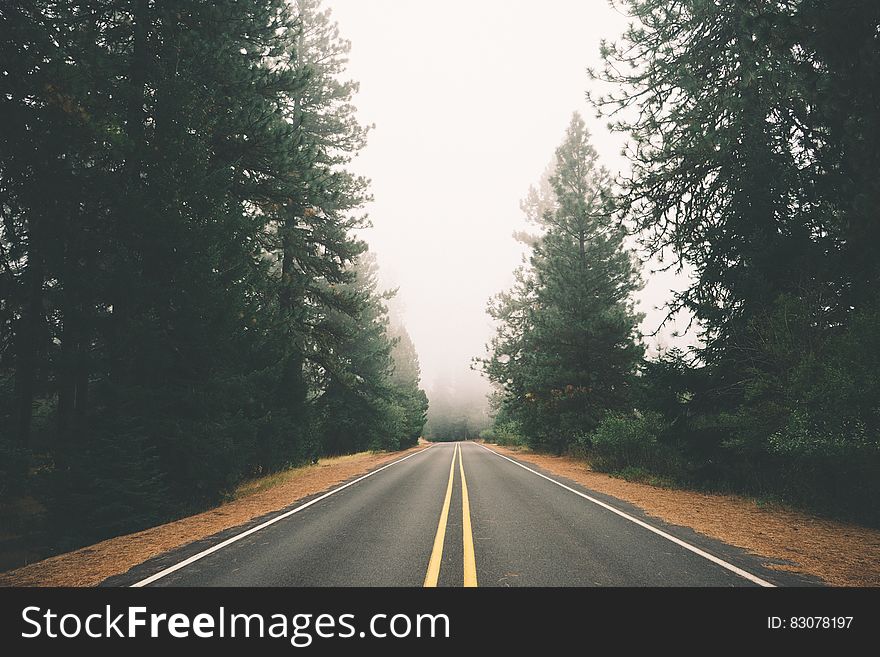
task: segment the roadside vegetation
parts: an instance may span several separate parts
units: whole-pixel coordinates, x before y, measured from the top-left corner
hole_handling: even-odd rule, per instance
[[[597,470],[654,476],[683,485],[774,498],[873,525],[880,522],[880,267],[878,90],[880,5],[871,1],[800,0],[771,3],[631,0],[622,3],[635,20],[619,42],[603,44],[604,69],[592,73],[595,88],[614,91],[590,95],[596,110],[630,139],[625,152],[632,165],[629,177],[613,181],[602,168],[579,117],[575,117],[547,175],[523,201],[523,210],[538,230],[521,238],[531,247],[531,258],[517,274],[517,285],[492,301],[488,310],[499,326],[488,357],[478,364],[496,387],[494,426],[483,435],[502,444],[521,444],[552,452],[583,451]],[[689,317],[700,341],[696,347],[646,354],[632,297],[639,284],[638,253],[646,268],[675,268],[691,280],[667,308],[670,317]]]
[[[149,559],[179,547],[211,537],[294,505],[310,496],[321,493],[400,458],[400,453],[375,453],[364,452],[345,456],[321,458],[317,461],[246,481],[229,494],[224,502],[207,510],[133,533],[116,536],[82,548],[40,560],[40,556],[19,561],[28,565],[5,572],[0,572],[0,586],[94,586],[115,575],[120,575]]]
[[[393,294],[379,288],[376,261],[356,232],[369,224],[362,208],[370,196],[367,181],[349,171],[349,162],[364,145],[369,128],[358,123],[352,101],[358,85],[344,76],[349,45],[318,0],[184,2],[41,0],[5,3],[0,13],[0,446],[0,567],[139,529],[211,507],[248,480],[331,455],[370,450],[399,450],[417,444],[428,409],[415,350],[403,325],[390,320],[387,306]]]

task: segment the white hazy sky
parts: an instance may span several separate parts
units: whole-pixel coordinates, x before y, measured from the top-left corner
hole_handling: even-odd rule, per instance
[[[377,255],[386,281],[398,287],[405,321],[420,356],[424,383],[429,387],[440,378],[458,380],[479,376],[468,371],[472,357],[483,354],[493,330],[485,310],[488,298],[512,284],[512,270],[520,264],[521,248],[510,235],[524,225],[519,203],[550,161],[574,110],[583,113],[605,166],[616,173],[626,166],[619,153],[623,138],[609,133],[584,99],[589,83],[586,69],[599,66],[598,46],[602,38],[617,39],[629,19],[603,0],[325,0],[344,37],[352,41],[348,75],[362,84],[356,102],[362,122],[376,125],[367,146],[352,168],[372,179],[373,203],[367,208],[374,226],[363,234]],[[648,277],[640,309],[648,315],[643,330],[654,331],[662,314],[651,309],[665,299],[673,280],[670,276]]]

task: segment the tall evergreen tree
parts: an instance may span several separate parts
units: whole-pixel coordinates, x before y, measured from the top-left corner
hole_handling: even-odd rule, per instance
[[[427,420],[428,400],[425,392],[421,387],[421,371],[416,348],[404,325],[399,322],[391,322],[389,333],[393,344],[391,354],[393,366],[391,381],[395,403],[402,411],[402,419],[398,441],[400,447],[414,446],[421,436]]]
[[[620,206],[649,250],[693,271],[694,281],[677,296],[670,310],[687,309],[698,321],[704,339],[689,367],[658,368],[658,372],[680,372],[688,400],[672,418],[700,477],[759,489],[775,489],[800,498],[849,500],[855,509],[870,493],[880,459],[879,387],[865,362],[870,349],[857,356],[852,344],[874,345],[878,333],[869,327],[877,313],[876,160],[878,151],[876,63],[880,60],[880,7],[869,0],[714,3],[695,0],[671,4],[653,0],[630,0],[625,3],[635,20],[620,44],[602,46],[607,65],[597,77],[617,87],[610,95],[593,98],[600,111],[615,118],[614,128],[630,134],[632,171]]]
[[[628,408],[632,380],[643,352],[636,339],[639,316],[633,311],[632,293],[639,288],[637,270],[631,254],[624,248],[622,230],[611,221],[607,200],[610,185],[608,172],[601,167],[582,118],[575,114],[557,151],[555,169],[549,179],[554,201],[537,219],[541,231],[527,269],[520,271],[514,292],[497,297],[489,312],[500,324],[490,358],[482,363],[487,376],[504,390],[504,404],[531,441],[560,451],[578,435],[590,432],[608,410]]]
[[[334,336],[322,333],[327,324],[321,321],[325,313],[346,311],[337,305],[338,298],[327,293],[328,285],[343,284],[351,277],[348,266],[363,252],[364,245],[350,236],[350,230],[365,226],[365,219],[355,214],[368,199],[367,181],[350,173],[345,167],[365,142],[367,130],[356,121],[351,100],[358,87],[357,83],[340,79],[344,71],[350,44],[340,37],[338,26],[331,20],[329,10],[322,10],[320,0],[299,0],[291,5],[295,23],[284,35],[285,47],[272,65],[295,72],[304,82],[303,87],[286,96],[281,112],[292,130],[296,152],[309,159],[309,167],[296,178],[297,190],[279,202],[277,216],[271,227],[280,265],[279,299],[284,327],[288,337],[283,366],[283,381],[280,394],[292,410],[306,418],[309,413],[309,379],[330,366],[328,361],[333,351]]]
[[[326,382],[317,403],[321,410],[323,442],[324,448],[328,453],[337,454],[372,448],[380,448],[391,431],[387,421],[391,394],[389,383],[393,366],[391,358],[392,345],[387,333],[386,295],[379,292],[375,257],[369,251],[360,257],[353,269],[353,276],[350,283],[332,286],[328,293],[337,296],[345,310],[329,310],[324,321],[327,332],[336,336],[334,360],[325,372]]]
[[[337,336],[333,364],[325,373],[324,390],[316,401],[320,411],[324,449],[329,453],[343,453],[365,449],[401,449],[415,444],[424,425],[427,402],[424,392],[419,389],[419,367],[414,347],[403,327],[390,328],[387,304],[395,292],[380,292],[376,259],[372,253],[366,251],[353,266],[353,280],[348,284],[332,286],[331,294],[340,297],[339,310],[330,311],[326,316],[327,332]]]

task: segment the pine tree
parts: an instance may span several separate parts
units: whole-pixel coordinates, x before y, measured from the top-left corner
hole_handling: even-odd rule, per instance
[[[403,448],[415,445],[421,436],[427,420],[428,401],[425,391],[420,388],[421,372],[416,348],[403,323],[395,322],[390,325],[389,335],[393,344],[391,354],[393,366],[391,381],[395,403],[403,412],[403,419],[398,440],[398,447]]]
[[[608,206],[609,174],[601,167],[582,118],[576,113],[556,154],[555,171],[549,179],[554,201],[536,220],[541,230],[528,267],[518,272],[518,283],[512,292],[497,297],[489,312],[499,324],[490,358],[482,363],[489,378],[503,389],[507,414],[517,419],[531,443],[561,450],[579,434],[590,433],[608,410],[628,408],[632,379],[642,356],[642,348],[636,341],[636,330],[640,317],[634,313],[631,295],[638,287],[638,274],[632,257],[624,247],[622,230],[612,222]]]
[[[364,244],[350,237],[350,231],[365,226],[365,218],[353,214],[368,200],[367,181],[350,173],[345,167],[365,143],[367,130],[356,121],[351,100],[358,87],[357,83],[342,80],[350,44],[341,38],[337,24],[331,20],[330,10],[322,10],[320,0],[297,0],[292,6],[294,24],[284,35],[285,43],[276,65],[288,69],[304,81],[303,86],[287,97],[281,113],[291,128],[296,152],[309,160],[308,168],[298,167],[297,186],[279,203],[277,215],[272,225],[281,266],[280,303],[288,339],[282,386],[289,394],[287,402],[302,413],[306,412],[310,371],[327,367],[326,360],[333,349],[334,336],[321,333],[323,313],[343,311],[334,295],[327,293],[328,285],[346,284],[352,274],[347,267],[363,252]]]
[[[333,360],[326,362],[321,394],[316,401],[322,421],[323,448],[329,455],[369,449],[381,449],[396,437],[398,417],[393,416],[391,376],[393,369],[391,340],[387,333],[388,323],[386,303],[389,294],[378,291],[376,256],[366,251],[352,268],[352,281],[346,284],[330,286],[328,293],[338,297],[338,309],[330,310],[324,320],[325,332],[335,336]]]
[[[618,45],[603,44],[606,66],[598,76],[618,90],[593,99],[601,113],[614,118],[613,128],[629,133],[632,170],[619,206],[649,251],[693,272],[693,281],[672,303],[670,315],[683,308],[696,318],[704,343],[690,354],[690,367],[678,361],[664,376],[675,373],[688,401],[675,415],[677,436],[695,470],[687,476],[773,491],[823,504],[833,498],[857,509],[869,497],[874,474],[848,477],[845,472],[875,473],[880,461],[880,427],[876,401],[880,390],[865,355],[855,356],[852,344],[875,344],[877,332],[870,328],[878,308],[877,206],[878,106],[876,99],[880,7],[869,0],[716,3],[693,0],[672,4],[655,0],[630,0],[626,4],[635,21]]]

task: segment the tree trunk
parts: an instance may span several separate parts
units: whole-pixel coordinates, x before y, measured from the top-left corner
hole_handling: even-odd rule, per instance
[[[132,30],[133,44],[128,75],[129,79],[126,112],[126,135],[128,139],[128,150],[123,176],[127,188],[126,201],[129,207],[120,209],[117,224],[119,228],[119,240],[133,252],[138,252],[142,247],[139,237],[145,228],[142,208],[145,201],[142,191],[144,184],[142,179],[144,154],[146,150],[146,137],[144,104],[146,96],[149,62],[149,34],[151,25],[148,0],[130,0],[130,10],[133,23]],[[131,300],[140,298],[136,288],[143,275],[137,271],[135,261],[130,259],[118,273],[116,289],[112,295],[112,318],[109,329],[110,377],[116,387],[124,385],[131,376],[128,365],[130,356],[125,344],[129,319],[138,312]]]
[[[22,308],[22,313],[16,332],[16,352],[15,385],[17,408],[17,426],[19,443],[26,446],[30,442],[38,353],[42,333],[41,326],[43,322],[42,291],[44,279],[44,268],[32,231],[29,241],[28,263],[25,274],[25,298]]]
[[[72,287],[65,289],[65,295],[70,295],[66,300],[63,318],[63,329],[61,343],[61,355],[59,371],[58,435],[60,440],[66,443],[77,442],[84,434],[84,423],[87,411],[88,397],[89,367],[88,359],[89,353],[88,331],[85,322],[84,307]]]
[[[579,233],[579,253],[581,265],[582,268],[586,269],[587,265],[586,260],[585,250],[585,246],[586,238],[585,231],[581,230]]]
[[[136,186],[139,182],[145,138],[145,124],[144,105],[149,61],[148,46],[148,38],[150,23],[148,0],[132,0],[133,34],[133,48],[130,69],[130,95],[127,108],[127,133],[130,143],[130,152],[126,167],[129,178]]]
[[[75,406],[75,379],[73,374],[75,357],[73,342],[72,311],[67,302],[62,312],[63,324],[61,339],[61,350],[58,377],[58,398],[57,421],[57,432],[60,443],[67,443],[73,422],[73,410]],[[69,291],[65,289],[64,293],[66,297]]]

